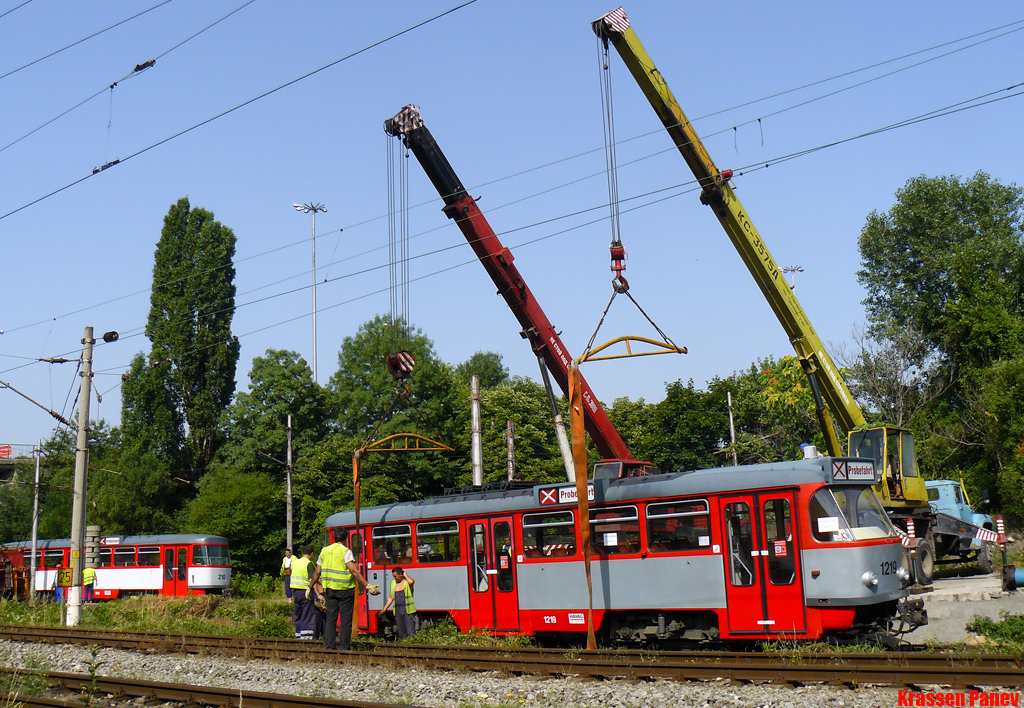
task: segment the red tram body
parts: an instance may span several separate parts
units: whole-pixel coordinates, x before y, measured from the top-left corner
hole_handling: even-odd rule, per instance
[[[114,599],[128,595],[149,594],[176,596],[219,594],[231,586],[230,552],[227,539],[219,536],[196,534],[164,534],[166,535],[106,537],[100,540],[94,587],[94,599]],[[52,591],[56,581],[58,567],[70,568],[70,539],[37,541],[37,568],[34,585],[36,592]],[[0,545],[0,556],[6,558],[16,567],[29,567],[31,560],[31,542],[18,542]]]
[[[878,476],[870,460],[828,458],[621,479],[602,479],[600,468],[590,486],[594,625],[604,643],[637,643],[661,640],[817,639],[828,636],[894,635],[928,622],[920,601],[907,601],[910,577],[904,565],[901,542],[871,488]],[[352,510],[329,517],[326,530],[346,527],[362,573],[385,591],[381,596],[360,599],[360,631],[381,634],[385,629],[377,613],[386,601],[393,567],[402,566],[415,580],[416,607],[422,620],[451,618],[461,631],[535,635],[580,635],[587,631],[588,596],[579,528],[575,485],[541,484],[490,490],[467,489],[438,498],[364,509],[357,529]]]

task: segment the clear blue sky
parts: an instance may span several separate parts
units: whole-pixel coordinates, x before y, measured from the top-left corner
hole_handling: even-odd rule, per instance
[[[381,123],[408,102],[418,104],[437,141],[482,208],[573,353],[584,347],[610,294],[606,221],[585,225],[604,210],[551,220],[605,204],[597,49],[590,22],[615,7],[610,2],[503,2],[483,0],[287,87],[19,211],[20,207],[173,135],[458,4],[451,2],[349,3],[257,0],[176,50],[168,50],[245,2],[175,0],[0,80],[0,149],[96,92],[100,96],[0,153],[0,216],[4,272],[0,319],[0,379],[70,417],[75,365],[30,363],[35,357],[76,356],[85,325],[122,332],[121,342],[97,348],[95,386],[104,396],[92,415],[119,422],[119,376],[135,353],[149,349],[144,335],[154,250],[167,208],[182,195],[212,212],[237,235],[237,310],[233,327],[242,344],[238,383],[245,388],[252,359],[270,348],[297,350],[311,362],[310,218],[291,209],[292,202],[321,201],[330,210],[317,219],[319,379],[324,384],[335,369],[339,342],[375,314],[387,312],[386,142]],[[639,2],[624,7],[641,39],[721,167],[745,167],[870,131],[1024,81],[1024,34],[1021,30],[1024,10],[1018,2],[721,3]],[[796,291],[823,340],[838,349],[864,319],[857,239],[868,212],[890,208],[896,191],[910,176],[987,173],[1004,182],[1024,183],[1023,96],[828,148],[736,178],[738,193],[780,265],[801,265]],[[632,293],[662,328],[690,354],[591,364],[584,372],[601,399],[662,399],[666,382],[693,379],[698,386],[747,367],[758,358],[792,353],[780,327],[711,212],[690,192],[622,215]],[[537,378],[536,363],[508,310],[478,264],[432,274],[472,258],[457,229],[442,216],[437,195],[413,159],[410,172],[412,255],[463,245],[411,262],[411,317],[453,365],[480,350],[498,350],[512,373]],[[59,3],[54,0],[1,0],[0,76],[157,4],[150,2]],[[616,55],[612,58],[622,199],[690,182],[690,173]],[[0,442],[30,443],[51,433],[53,419],[8,390],[0,390]],[[640,315],[618,301],[602,334],[651,334]],[[947,46],[760,102],[749,102],[950,42]],[[105,91],[139,64],[160,55],[154,67]]]

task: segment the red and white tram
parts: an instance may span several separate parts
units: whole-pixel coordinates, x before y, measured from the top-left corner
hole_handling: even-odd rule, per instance
[[[164,534],[166,535],[105,537],[100,540],[94,587],[94,599],[114,599],[128,595],[149,594],[176,596],[219,594],[231,586],[231,564],[228,540],[220,536],[196,534]],[[37,569],[34,585],[37,592],[51,591],[56,583],[58,567],[70,568],[70,539],[37,541]],[[15,567],[26,567],[30,564],[31,542],[18,542],[0,545],[0,555],[9,559]]]
[[[604,643],[673,640],[816,639],[826,636],[896,635],[928,622],[920,600],[908,601],[910,576],[904,564],[901,542],[871,487],[878,475],[870,459],[828,458],[617,479],[619,462],[598,468],[590,487],[594,625]],[[384,631],[377,614],[386,601],[393,567],[402,566],[415,580],[416,605],[421,619],[451,618],[461,631],[486,631],[494,634],[561,635],[586,634],[588,599],[574,485],[538,484],[458,492],[437,498],[363,509],[358,529],[352,510],[332,515],[326,522],[329,541],[335,528],[345,527],[362,572],[385,593],[360,600],[360,630],[373,634]]]

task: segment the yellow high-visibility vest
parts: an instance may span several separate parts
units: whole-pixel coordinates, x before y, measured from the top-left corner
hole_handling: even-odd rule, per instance
[[[341,543],[336,542],[322,549],[317,564],[321,566],[321,580],[325,589],[337,589],[341,590],[355,588],[355,581],[345,562],[345,556],[349,549]]]
[[[90,585],[94,584],[95,580],[95,569],[91,568],[85,568],[83,571],[83,585]]]
[[[415,602],[413,596],[412,585],[405,581],[405,606],[407,614],[412,614],[416,612]],[[392,580],[390,589],[391,597],[394,598],[397,584],[395,580]],[[397,609],[397,602],[396,604],[396,611]]]
[[[290,585],[293,591],[305,591],[309,586],[310,575],[309,571],[312,561],[303,556],[298,558],[293,561],[291,570],[292,570]]]

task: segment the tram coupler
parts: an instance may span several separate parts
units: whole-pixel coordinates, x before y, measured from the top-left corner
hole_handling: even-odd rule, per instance
[[[912,599],[908,598],[898,602],[898,611],[900,622],[903,627],[908,627],[903,631],[909,631],[928,624],[928,616],[927,611],[924,606],[924,600],[920,598]]]

